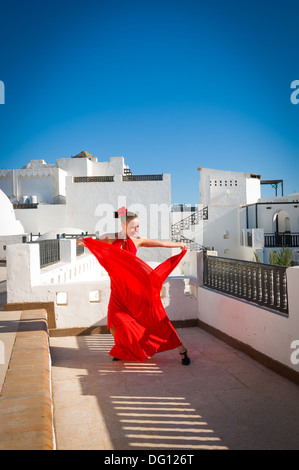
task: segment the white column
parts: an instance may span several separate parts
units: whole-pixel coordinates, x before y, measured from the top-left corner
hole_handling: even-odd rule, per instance
[[[32,286],[38,285],[40,282],[40,267],[39,244],[16,244],[7,246],[7,303],[21,302],[30,301],[30,294],[32,290]]]

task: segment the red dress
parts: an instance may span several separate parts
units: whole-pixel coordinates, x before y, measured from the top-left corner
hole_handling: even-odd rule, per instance
[[[152,356],[156,353],[176,348],[182,344],[167,316],[161,300],[160,294],[162,286],[168,276],[178,264],[186,253],[186,248],[180,254],[170,257],[154,269],[142,260],[136,256],[137,249],[133,241],[129,238],[125,240],[117,239],[111,244],[90,238],[84,238],[84,244],[93,253],[109,275],[111,282],[111,291],[108,309],[108,315],[107,328],[116,327],[114,339],[115,343],[109,354],[119,359],[137,361],[142,361]]]

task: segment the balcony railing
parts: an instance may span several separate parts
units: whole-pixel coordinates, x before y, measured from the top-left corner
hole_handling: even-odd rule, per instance
[[[265,237],[264,245],[266,248],[275,247],[299,247],[299,233],[276,233],[274,234],[265,234],[264,239]]]
[[[32,241],[33,234],[31,234],[31,240],[27,243],[39,243],[40,261],[40,267],[42,268],[58,262],[60,261],[60,238],[77,238],[80,236],[76,234],[64,234],[59,235],[58,233],[56,239],[40,240]],[[80,246],[76,246],[76,256],[82,255],[85,251],[83,245],[78,245]],[[94,234],[88,235],[87,231],[85,234],[83,232],[81,236],[94,236]]]
[[[288,315],[287,281],[286,274],[286,267],[223,258],[205,255],[204,262],[204,285],[208,287],[272,309]]]
[[[14,203],[13,205],[13,209],[37,209],[39,204],[37,203]]]
[[[73,179],[74,183],[86,183],[105,182],[113,182],[114,180],[114,176],[95,176],[87,177],[83,176],[85,177],[74,177]]]
[[[40,256],[40,267],[42,268],[60,261],[60,248],[59,239],[51,239],[53,240],[49,240],[35,241],[30,243],[37,243],[39,244]]]
[[[123,181],[163,181],[163,174],[145,175],[134,175],[126,174],[128,175],[123,175]]]

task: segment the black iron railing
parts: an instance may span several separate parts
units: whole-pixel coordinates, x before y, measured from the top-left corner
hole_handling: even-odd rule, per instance
[[[74,183],[85,183],[104,182],[113,182],[114,180],[114,176],[97,176],[87,177],[83,176],[85,177],[74,177],[73,179]]]
[[[186,230],[190,230],[191,226],[198,224],[201,220],[208,220],[208,207],[205,207],[202,209],[194,212],[190,215],[179,221],[171,225],[172,237],[180,235],[182,231]]]
[[[206,248],[204,248],[204,247],[193,240],[187,238],[182,235],[176,235],[172,237],[172,241],[183,243],[185,243],[190,251],[200,251]]]
[[[13,209],[37,209],[39,204],[37,203],[14,203],[13,205]]]
[[[59,261],[60,261],[60,246],[59,241],[58,239],[54,239],[52,240],[45,240],[33,242],[31,243],[37,243],[39,244],[40,256],[40,266],[41,268],[55,263]]]
[[[75,238],[87,236],[96,236],[93,234],[88,234],[88,232],[82,232],[82,235],[74,234],[69,234],[65,233],[56,235],[56,239],[42,240],[37,240],[33,241],[33,237],[40,237],[40,232],[38,235],[30,234],[28,243],[38,243],[40,248],[40,267],[42,268],[60,261],[60,238]],[[76,256],[81,256],[85,251],[83,245],[77,245],[76,248]],[[27,243],[26,236],[23,239],[23,243]]]
[[[82,256],[80,255],[84,254],[84,246],[80,245],[76,246],[76,256]]]
[[[283,313],[288,315],[288,303],[287,288],[286,267],[223,258],[212,256],[204,255],[204,285],[215,290],[241,298]]]
[[[127,175],[123,175],[123,181],[162,181],[163,179],[163,174],[145,175],[135,175],[125,174]]]
[[[264,245],[266,248],[273,247],[299,247],[299,233],[277,233],[273,234],[265,234],[264,239]]]

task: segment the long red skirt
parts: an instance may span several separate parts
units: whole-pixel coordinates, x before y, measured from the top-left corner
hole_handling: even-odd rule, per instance
[[[168,318],[162,303],[160,294],[162,286],[166,279],[178,264],[186,253],[187,249],[183,250],[180,254],[171,257],[153,269],[145,262],[131,253],[111,244],[89,238],[85,238],[84,242],[86,246],[95,256],[111,278],[111,292],[108,309],[108,329],[116,326],[114,339],[115,343],[109,354],[119,359],[137,361],[142,361],[160,352],[176,348],[182,344],[178,336]]]

